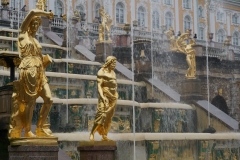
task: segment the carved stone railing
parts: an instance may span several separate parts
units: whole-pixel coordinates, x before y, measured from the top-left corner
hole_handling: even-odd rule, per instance
[[[64,20],[63,19],[58,17],[54,17],[51,22],[51,27],[62,29],[64,28]]]
[[[226,56],[227,54],[226,50],[221,48],[211,47],[207,47],[207,49],[204,45],[202,48],[202,55],[204,56],[208,55],[210,57],[214,57],[221,58]]]

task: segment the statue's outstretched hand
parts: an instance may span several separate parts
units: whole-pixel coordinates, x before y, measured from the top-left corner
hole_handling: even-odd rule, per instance
[[[52,20],[54,16],[53,12],[49,12],[49,15],[47,17],[51,20]]]

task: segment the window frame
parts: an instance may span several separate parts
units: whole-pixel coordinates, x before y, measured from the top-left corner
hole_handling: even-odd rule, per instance
[[[232,38],[232,45],[239,46],[239,33],[235,32],[234,31]],[[234,36],[235,35],[237,36]]]
[[[182,3],[183,9],[191,9],[192,7],[192,1],[190,0],[183,0]]]
[[[224,30],[220,29],[221,30],[218,30],[217,34],[218,32],[217,37],[217,42],[222,43],[223,43],[225,38],[225,34]],[[221,33],[223,34],[220,34]]]
[[[125,22],[125,7],[123,3],[122,2],[118,2],[116,5],[116,14],[115,15],[116,23],[120,24],[124,24]],[[121,20],[121,15],[117,16],[117,11],[119,15],[120,14],[120,10],[122,9],[122,23]],[[118,5],[121,5],[122,8],[118,9]]]
[[[156,10],[154,10],[152,14],[152,28],[155,29],[160,29],[160,15],[158,11]],[[156,16],[155,14],[156,12]]]
[[[183,22],[184,20],[184,32],[185,32],[189,29],[191,29],[191,22],[192,24],[191,17],[188,15],[185,16]],[[188,20],[185,19],[188,18]],[[187,27],[188,27],[188,28],[187,29]]]
[[[94,9],[95,18],[96,17],[100,17],[99,10],[101,7],[102,6],[98,3],[96,3]]]
[[[137,14],[138,12],[138,27],[146,27],[146,10],[143,6],[139,6],[141,7],[138,7]],[[141,12],[138,10],[142,9],[142,11]]]
[[[165,13],[164,18],[164,23],[165,25],[167,30],[169,30],[170,27],[173,27],[173,14],[169,11]],[[169,24],[169,21],[171,25],[167,25]],[[170,15],[168,18],[167,15]]]

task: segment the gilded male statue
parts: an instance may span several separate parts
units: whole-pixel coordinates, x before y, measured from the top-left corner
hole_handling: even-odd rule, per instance
[[[46,127],[46,123],[48,114],[53,101],[51,96],[51,92],[47,80],[45,73],[45,69],[51,62],[51,58],[47,55],[43,56],[41,52],[42,47],[38,41],[34,38],[42,21],[40,16],[44,16],[50,19],[54,16],[52,12],[45,12],[44,10],[43,1],[40,0],[38,4],[38,9],[34,9],[30,11],[24,20],[20,28],[20,31],[18,39],[19,56],[21,60],[19,67],[20,73],[18,81],[14,81],[14,91],[12,96],[13,102],[13,109],[11,118],[9,134],[9,138],[17,138],[21,137],[21,132],[23,128],[25,131],[24,137],[52,137],[52,133],[50,129]],[[31,128],[33,112],[36,100],[40,95],[43,98],[44,102],[41,108],[37,124],[36,135],[32,133]]]
[[[116,75],[114,71],[114,70],[116,66],[116,58],[113,56],[108,56],[106,60],[106,62],[98,72],[97,74],[97,78],[98,94],[99,94],[97,111],[95,118],[94,123],[92,130],[90,134],[90,140],[94,142],[94,135],[97,130],[102,137],[102,141],[110,141],[107,136],[109,130],[111,125],[112,117],[113,117],[118,97],[117,88]]]
[[[107,13],[103,6],[99,9],[99,13],[101,17],[101,24],[99,26],[99,40],[97,41],[101,42],[106,41],[111,42],[112,41],[110,35],[110,31],[112,23],[112,19],[110,17]],[[107,36],[108,39],[106,40],[106,34]]]

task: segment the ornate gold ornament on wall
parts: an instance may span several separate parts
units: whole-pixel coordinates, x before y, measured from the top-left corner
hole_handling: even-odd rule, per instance
[[[93,127],[90,134],[90,141],[94,141],[94,135],[97,130],[102,137],[102,141],[111,141],[107,136],[109,130],[111,126],[112,116],[113,118],[118,97],[117,88],[116,75],[114,71],[114,70],[116,66],[116,58],[113,56],[108,56],[105,63],[99,71],[98,70],[97,77],[97,83],[99,96],[98,101],[97,111],[94,122]]]
[[[170,28],[170,30],[166,32],[167,36],[170,41],[170,50],[173,51],[181,52],[186,54],[186,60],[188,65],[188,69],[186,75],[185,75],[187,79],[196,79],[196,61],[195,54],[196,52],[194,48],[193,50],[193,46],[196,44],[195,40],[190,38],[190,31],[188,30],[183,34],[181,35],[176,39],[173,33],[174,33],[172,28]],[[189,44],[186,43],[187,40],[190,40]]]
[[[103,42],[112,43],[111,36],[110,38],[110,33],[112,22],[113,21],[107,13],[103,6],[99,9],[99,14],[101,17],[101,24],[99,24],[99,37],[98,41],[99,43]],[[107,36],[107,40],[106,38]]]
[[[41,145],[57,145],[57,138],[53,136],[51,131],[47,122],[47,118],[53,101],[51,96],[51,92],[49,87],[45,73],[45,69],[52,61],[50,56],[46,55],[47,56],[42,55],[41,51],[42,47],[39,42],[35,39],[35,35],[42,21],[40,16],[44,16],[52,19],[54,15],[52,12],[45,12],[43,7],[47,5],[45,0],[39,0],[37,3],[37,9],[32,9],[28,14],[21,25],[18,40],[19,55],[21,62],[17,59],[15,61],[16,65],[20,62],[19,68],[20,72],[19,76],[19,80],[13,82],[14,92],[13,90],[12,100],[13,104],[9,130],[9,139],[11,145],[34,144]],[[31,129],[33,112],[36,100],[40,95],[43,98],[44,102],[41,108],[37,124],[36,133],[32,133]],[[25,136],[21,137],[22,129],[26,130],[25,131],[24,135]]]
[[[8,66],[5,60],[3,59],[5,58],[0,58],[0,66],[8,67]]]

